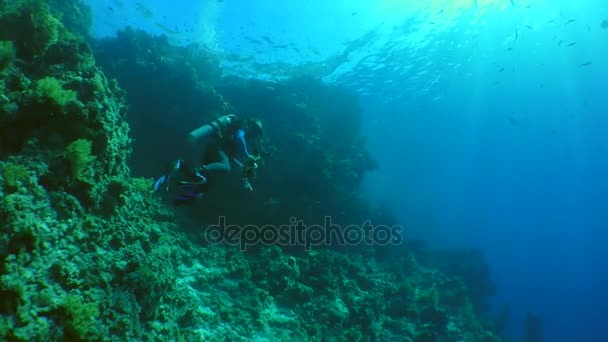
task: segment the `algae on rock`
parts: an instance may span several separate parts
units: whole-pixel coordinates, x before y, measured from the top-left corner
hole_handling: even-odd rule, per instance
[[[85,176],[85,171],[96,158],[91,155],[91,141],[84,139],[78,139],[67,146],[66,150],[66,154],[71,166],[72,171],[72,175],[75,179],[79,180],[83,180]]]
[[[0,5],[2,9],[0,13],[0,20],[3,28],[0,34],[0,39],[11,39],[16,43],[17,49],[17,56],[20,58],[30,58],[45,53],[49,46],[55,44],[68,34],[59,19],[53,15],[50,7],[43,0],[16,0],[12,1],[4,0]]]
[[[11,163],[10,162],[2,165],[1,172],[2,178],[4,179],[4,183],[7,188],[14,189],[18,186],[20,182],[28,177],[28,171],[26,167],[22,165]]]
[[[62,83],[57,79],[53,77],[46,77],[41,79],[36,82],[36,91],[37,95],[43,98],[48,99],[52,101],[56,104],[63,107],[68,103],[77,100],[77,95],[76,91],[72,90],[68,90],[64,89]]]
[[[15,41],[16,58],[21,61],[0,75],[1,88],[10,105],[0,107],[0,156],[21,155],[40,159],[49,165],[45,174],[39,175],[42,183],[50,191],[61,190],[71,192],[88,208],[101,210],[101,203],[112,177],[124,177],[128,175],[127,159],[131,150],[131,140],[128,125],[124,119],[126,114],[124,94],[114,82],[108,81],[102,72],[97,68],[89,47],[78,35],[71,34],[53,14],[54,12],[46,2],[34,0],[25,0],[12,2],[3,1],[0,10],[0,39]],[[71,182],[72,175],[79,180],[84,164],[75,159],[69,160],[64,152],[67,145],[79,139],[89,140],[92,149],[89,154],[97,158],[91,169],[88,185]]]

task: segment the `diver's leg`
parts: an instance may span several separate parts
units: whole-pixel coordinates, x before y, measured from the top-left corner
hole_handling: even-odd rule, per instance
[[[218,161],[205,165],[203,168],[205,175],[209,175],[227,173],[231,172],[230,160],[228,156],[225,151],[219,149],[218,154]]]
[[[227,173],[231,171],[230,160],[227,154],[223,150],[219,149],[216,151],[217,155],[217,161],[201,166],[203,167],[191,169],[191,176],[186,180],[180,181],[180,187],[185,188],[194,185],[198,186],[203,185],[207,183],[209,177],[213,177],[214,175],[219,174]]]
[[[163,189],[167,192],[170,182],[170,178],[174,177],[176,173],[180,172],[184,167],[185,164],[183,160],[177,160],[172,162],[167,165],[163,174],[155,181],[154,186],[154,190],[157,191]]]
[[[172,179],[179,179],[180,187],[185,188],[181,185],[202,185],[206,183],[206,178],[200,173],[199,169],[194,168],[182,159],[171,162],[165,169],[165,171],[162,176],[157,179],[154,184],[154,190],[158,191],[162,189],[168,192]]]
[[[192,200],[200,199],[204,197],[204,193],[202,189],[198,188],[193,188],[189,190],[185,189],[181,189],[183,192],[175,196],[173,200],[174,205],[179,205],[188,203],[194,201]]]
[[[206,183],[206,179],[199,174],[198,170],[194,168],[183,160],[179,160],[170,164],[165,173],[160,179],[155,182],[155,190],[163,189],[168,192],[170,185],[176,188],[171,190],[174,196],[173,203],[177,205],[185,204],[204,197],[204,184]],[[179,180],[177,184],[175,182]]]

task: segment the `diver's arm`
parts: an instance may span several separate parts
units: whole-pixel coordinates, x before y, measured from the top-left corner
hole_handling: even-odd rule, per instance
[[[252,158],[252,156],[248,153],[247,146],[245,140],[245,133],[243,129],[238,129],[237,133],[236,134],[236,139],[241,151],[245,157],[246,158]]]
[[[251,179],[255,178],[255,170],[257,167],[256,158],[249,154],[245,140],[245,132],[241,129],[239,129],[236,134],[236,139],[242,153],[245,158],[241,163],[237,158],[233,158],[234,162],[242,168],[242,173],[241,178],[243,187],[251,192],[253,189],[250,182]]]

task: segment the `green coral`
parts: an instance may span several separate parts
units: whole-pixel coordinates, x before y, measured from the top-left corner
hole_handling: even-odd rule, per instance
[[[55,44],[66,37],[66,31],[62,23],[53,14],[50,7],[45,1],[39,0],[14,0],[3,6],[4,11],[0,15],[0,22],[4,28],[0,35],[0,39],[10,39],[14,41],[21,56],[35,56],[45,52],[49,46]]]
[[[14,59],[16,54],[14,45],[12,41],[0,41],[0,72],[1,72],[5,69],[11,64],[13,59]]]
[[[38,80],[36,84],[36,92],[39,97],[49,99],[58,105],[63,106],[70,102],[77,101],[76,92],[72,90],[68,90],[64,89],[62,83],[57,79],[53,77],[45,77],[45,78]]]
[[[60,305],[60,307],[67,319],[65,330],[65,338],[77,338],[80,340],[91,337],[95,335],[95,325],[99,316],[99,309],[95,303],[85,302],[81,295],[77,294],[68,294]]]
[[[135,177],[130,179],[130,182],[133,187],[137,192],[144,193],[151,193],[153,189],[152,185],[154,181],[155,180],[142,177]]]
[[[72,176],[76,179],[83,180],[85,171],[90,164],[96,159],[92,154],[92,145],[90,141],[85,139],[78,139],[70,144],[66,149],[66,156],[70,163],[71,168],[72,172]]]
[[[434,286],[424,289],[420,289],[416,292],[415,296],[417,301],[421,304],[429,304],[434,306],[438,306],[439,300],[439,293],[436,287]]]
[[[2,174],[6,187],[11,188],[16,188],[20,182],[25,180],[28,176],[27,168],[21,165],[12,163],[6,163],[2,168]]]
[[[14,329],[14,325],[10,317],[4,316],[0,316],[0,337],[5,338],[9,335],[10,332]]]

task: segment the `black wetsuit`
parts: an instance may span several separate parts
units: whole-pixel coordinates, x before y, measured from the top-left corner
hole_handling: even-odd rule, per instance
[[[209,191],[209,187],[213,183],[213,179],[222,174],[227,174],[231,171],[239,152],[239,144],[236,138],[236,134],[240,128],[240,125],[236,125],[231,129],[226,131],[223,135],[206,144],[203,149],[202,167],[196,168],[191,165],[184,164],[182,172],[185,182],[190,184],[184,184],[180,185],[181,191],[174,200],[176,205],[187,203],[194,199],[201,198]],[[203,184],[195,184],[203,178],[199,176],[203,176],[206,180]]]
[[[170,181],[173,180],[178,180],[178,191],[174,199],[174,204],[182,204],[198,198],[202,198],[208,192],[210,184],[217,175],[230,173],[233,165],[240,164],[237,160],[238,156],[250,157],[248,153],[243,131],[239,122],[224,129],[221,135],[217,136],[202,147],[203,151],[202,159],[203,167],[197,167],[188,163],[183,160],[179,160],[171,164],[163,176],[157,180],[154,186],[156,191],[164,188],[168,190]],[[245,177],[245,184],[249,184]]]

